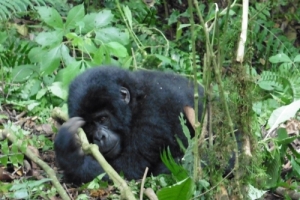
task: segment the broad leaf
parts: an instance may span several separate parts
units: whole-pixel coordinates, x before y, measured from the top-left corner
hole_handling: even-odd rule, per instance
[[[69,64],[74,62],[76,61],[74,57],[70,56],[69,49],[65,44],[62,44],[61,47],[61,55],[63,60],[66,65],[70,65]]]
[[[33,48],[32,48],[28,54],[28,56],[31,62],[36,63],[34,62],[39,62],[43,59],[42,58],[44,52],[42,48],[40,47],[35,47]]]
[[[285,54],[284,53],[280,53],[274,56],[271,56],[269,59],[270,62],[273,63],[289,62],[292,62],[290,58]]]
[[[69,84],[80,72],[80,70],[81,62],[77,61],[73,61],[75,62],[69,64],[68,66],[67,64],[67,67],[61,70],[60,69],[60,73],[62,73],[62,78],[63,86],[65,86],[69,85]]]
[[[124,46],[117,42],[111,42],[105,45],[109,48],[109,49],[112,55],[113,55],[120,58],[125,57],[128,55],[127,50]]]
[[[62,99],[66,99],[67,95],[67,91],[62,87],[62,83],[60,82],[56,82],[52,84],[53,85],[49,87],[49,89],[51,92],[53,94],[58,97]]]
[[[266,173],[269,175],[269,179],[268,180],[266,183],[267,187],[271,188],[276,187],[280,178],[280,174],[282,162],[281,163],[280,153],[277,151],[272,151],[274,152],[269,152],[270,153],[269,158],[265,160]],[[267,152],[269,151],[265,151]]]
[[[83,23],[82,27],[78,25],[79,28],[81,28],[81,32],[83,33],[87,33],[91,31],[95,28],[95,19],[97,15],[96,13],[90,13],[92,14],[88,14],[83,17],[83,19],[82,19],[77,23]]]
[[[17,82],[21,82],[25,81],[29,78],[30,78],[35,72],[37,76],[38,75],[39,69],[37,66],[33,65],[21,65],[14,68],[13,67],[12,76],[12,81]]]
[[[83,4],[79,4],[81,5],[78,5],[72,8],[69,12],[67,16],[66,24],[65,27],[67,30],[74,29],[76,27],[76,23],[84,18],[85,13],[84,12],[84,8]]]
[[[273,111],[268,121],[268,126],[269,124],[270,128],[268,132],[269,133],[271,132],[278,127],[278,125],[295,116],[295,115],[300,108],[300,100],[298,100],[286,106],[283,106]]]
[[[116,28],[112,27],[107,27],[109,28],[103,28],[95,31],[96,33],[96,40],[98,40],[102,42],[103,43],[114,42],[118,42],[123,45],[127,45],[129,42],[129,36],[128,32],[123,32]]]
[[[95,23],[95,27],[99,28],[102,27],[103,27],[111,23],[112,19],[113,19],[113,15],[110,10],[103,10],[97,14],[94,21]]]
[[[172,186],[167,187],[162,189],[157,192],[157,197],[158,195],[159,200],[171,200],[169,199],[187,200],[191,198],[193,192],[194,186],[194,184],[191,178],[187,178],[177,183]]]
[[[61,54],[61,45],[60,45],[53,48],[48,51],[44,51],[43,53],[42,60],[43,58],[41,65],[41,71],[46,74],[50,74],[59,67],[60,60]]]
[[[63,38],[63,34],[62,29],[60,31],[59,29],[51,32],[40,32],[35,39],[35,41],[43,47],[50,47],[55,46],[61,43]]]
[[[54,8],[48,7],[42,6],[44,7],[36,7],[37,10],[40,15],[42,20],[48,25],[56,29],[63,29],[63,23],[62,19],[60,15]]]
[[[294,58],[294,62],[300,62],[300,55],[298,55]]]

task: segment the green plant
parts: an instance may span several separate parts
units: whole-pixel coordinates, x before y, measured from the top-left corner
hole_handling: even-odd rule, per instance
[[[34,7],[38,5],[39,6],[48,4],[52,5],[56,2],[59,2],[56,0],[16,0],[12,1],[8,0],[1,0],[0,3],[0,19],[2,20],[10,18],[13,14],[15,14],[27,11],[29,7],[30,8],[33,9]]]
[[[40,196],[44,197],[45,198],[53,197],[55,195],[56,191],[53,187],[51,190],[51,186],[49,184],[45,184],[46,182],[50,182],[52,180],[50,179],[41,179],[43,180],[25,181],[17,181],[11,186],[9,190],[12,193],[4,196],[14,199],[35,199]],[[47,189],[48,191],[46,192],[43,190]]]
[[[50,74],[59,69],[60,61],[63,61],[64,70],[60,71],[58,76],[60,80],[67,84],[81,71],[79,67],[89,67],[106,63],[112,63],[117,61],[112,56],[117,58],[121,61],[126,62],[126,58],[128,55],[127,51],[124,45],[128,44],[129,40],[127,33],[111,26],[113,15],[110,10],[104,10],[98,13],[91,13],[85,16],[83,6],[79,5],[69,11],[65,24],[61,17],[54,8],[41,7],[37,8],[41,18],[52,30],[47,32],[42,32],[37,35],[36,41],[40,46],[31,50],[29,54],[30,59],[38,64],[42,73],[46,75]],[[66,41],[63,40],[64,37]]]
[[[275,55],[281,52],[286,54],[291,57],[295,57],[299,53],[299,49],[296,48],[289,39],[285,36],[280,28],[276,28],[277,25],[275,20],[266,20],[275,17],[271,15],[273,10],[276,6],[269,2],[270,3],[255,3],[253,7],[250,7],[250,12],[252,17],[250,19],[250,28],[249,37],[251,45],[255,50],[253,63],[262,65],[265,69],[269,69],[270,65],[268,59],[271,55]]]
[[[280,53],[276,55],[271,57],[270,57],[269,61],[273,64],[271,71],[263,71],[260,76],[258,82],[257,80],[257,85],[268,95],[264,97],[264,101],[268,102],[270,98],[273,99],[279,103],[279,105],[285,105],[289,104],[298,99],[300,99],[300,72],[299,67],[300,59],[300,55],[297,55],[294,59],[290,59],[285,53]],[[262,104],[255,108],[259,108]],[[261,112],[257,110],[259,115]]]
[[[283,184],[287,187],[290,187],[291,189],[295,189],[295,185],[288,183],[288,179],[293,176],[297,177],[300,176],[300,161],[299,159],[300,155],[297,151],[292,145],[291,143],[295,140],[299,138],[299,136],[291,136],[293,137],[288,136],[286,129],[280,127],[277,131],[278,136],[273,139],[267,139],[272,142],[274,146],[274,150],[270,150],[266,143],[265,146],[266,157],[265,161],[266,171],[270,178],[265,184],[265,188],[275,188]],[[286,162],[285,159],[288,159],[292,166],[292,170],[288,172],[288,173],[285,177],[281,178],[281,173],[283,166]]]
[[[37,10],[46,26],[49,31],[38,33],[35,38],[36,44],[21,42],[22,45],[14,42],[10,45],[5,43],[5,39],[9,37],[4,31],[2,34],[4,47],[2,56],[0,56],[0,60],[4,66],[12,66],[14,70],[10,73],[10,81],[5,88],[6,96],[5,100],[19,106],[26,106],[28,110],[33,110],[37,111],[38,107],[48,107],[49,101],[54,105],[60,105],[67,94],[66,87],[71,80],[78,74],[86,68],[106,63],[110,63],[114,64],[119,63],[123,65],[130,61],[125,45],[129,43],[129,37],[127,32],[112,26],[113,20],[113,14],[108,10],[104,10],[98,13],[91,13],[85,16],[83,5],[79,5],[72,8],[67,15],[65,23],[62,17],[54,8],[46,7],[36,7]],[[23,101],[17,102],[8,100],[13,96],[19,96]],[[10,56],[11,52],[15,55]],[[64,66],[62,69],[61,64]]]

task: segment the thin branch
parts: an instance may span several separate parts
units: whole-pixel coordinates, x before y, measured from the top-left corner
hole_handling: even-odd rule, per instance
[[[249,1],[247,0],[243,0],[243,7],[242,20],[242,24],[240,38],[238,48],[236,61],[242,63],[244,58],[245,45],[247,37],[248,18]]]
[[[51,180],[51,181],[57,190],[58,193],[63,200],[70,200],[69,196],[68,195],[61,184],[60,183],[56,176],[56,174],[54,170],[46,163],[36,156],[30,149],[31,148],[26,148],[25,155],[31,160],[40,166],[47,174]],[[5,136],[6,138],[12,142],[12,143],[17,144],[17,146],[21,151],[22,142],[17,139],[13,132],[6,130],[0,130],[0,135],[2,135],[1,137]]]

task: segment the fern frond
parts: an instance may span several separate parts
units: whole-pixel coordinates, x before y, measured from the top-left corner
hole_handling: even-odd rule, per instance
[[[49,4],[53,5],[54,4],[56,0],[1,0],[0,3],[0,20],[3,20],[11,18],[13,15],[17,13],[26,11],[28,8],[32,8],[35,6],[37,6]]]
[[[28,53],[33,47],[31,43],[29,42],[22,42],[18,40],[17,40],[13,42],[9,45],[8,43],[8,47],[5,50],[4,49],[0,55],[0,64],[1,66],[12,67],[24,64],[28,64],[31,63],[28,57]]]
[[[263,71],[260,77],[260,81],[268,82],[268,84],[280,90],[284,91],[288,91],[291,93],[292,97],[292,101],[294,101],[300,99],[300,72],[296,70],[293,70],[293,73],[291,73],[292,69],[291,68],[293,67],[289,66],[285,66],[278,71]]]

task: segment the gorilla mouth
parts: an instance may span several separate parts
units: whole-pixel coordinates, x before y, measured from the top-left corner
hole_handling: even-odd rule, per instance
[[[120,141],[116,142],[114,146],[110,149],[102,153],[107,157],[112,158],[119,154],[120,150],[119,142]]]

